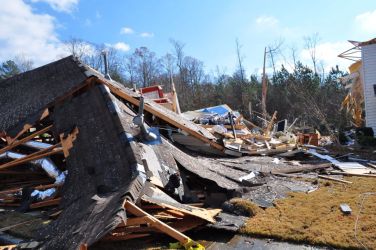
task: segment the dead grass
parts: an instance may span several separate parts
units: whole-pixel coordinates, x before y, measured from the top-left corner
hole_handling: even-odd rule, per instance
[[[289,198],[283,199],[276,201],[275,206],[267,209],[262,213],[257,213],[255,217],[250,218],[242,230],[243,233],[259,236],[271,237],[285,240],[301,242],[320,245],[328,245],[341,248],[364,248],[356,239],[354,235],[354,228],[357,216],[359,212],[363,196],[360,195],[367,192],[376,192],[376,178],[367,178],[351,177],[353,178],[346,178],[354,184],[345,184],[333,182],[329,186],[327,181],[320,181],[320,188],[316,191],[308,194],[302,193],[292,193]],[[376,249],[376,195],[369,195],[364,199],[363,208],[359,216],[357,233],[357,237],[361,243],[369,249]],[[349,204],[352,210],[352,214],[347,216],[342,214],[339,208],[340,203],[345,203]]]
[[[252,202],[251,201],[239,198],[234,198],[229,201],[232,204],[236,210],[240,210],[244,211],[247,216],[252,217],[259,213],[263,211],[259,206]]]

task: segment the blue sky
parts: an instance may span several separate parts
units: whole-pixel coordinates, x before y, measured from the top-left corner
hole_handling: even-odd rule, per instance
[[[297,57],[306,64],[310,64],[308,51],[304,49],[304,37],[318,33],[320,39],[317,45],[317,56],[322,66],[326,69],[337,64],[344,68],[350,63],[346,60],[337,58],[337,54],[352,46],[346,40],[366,40],[376,37],[376,2],[371,0],[356,1],[322,0],[309,1],[233,0],[163,0],[157,1],[126,0],[0,0],[1,7],[0,14],[0,61],[20,55],[32,59],[38,66],[66,55],[62,43],[71,38],[80,38],[95,43],[116,47],[123,53],[131,53],[136,47],[145,46],[160,56],[172,51],[170,38],[183,42],[185,46],[185,53],[203,61],[207,72],[214,72],[217,65],[223,71],[231,73],[236,66],[235,38],[239,40],[244,63],[248,74],[259,73],[262,63],[264,47],[283,39],[282,54],[276,58],[277,64],[291,64],[291,47],[295,48]]]

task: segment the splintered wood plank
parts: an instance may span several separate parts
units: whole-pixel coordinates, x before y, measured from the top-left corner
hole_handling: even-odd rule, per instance
[[[177,230],[173,228],[144,211],[138,207],[134,204],[128,201],[125,201],[124,205],[123,205],[127,212],[129,212],[137,216],[145,216],[147,221],[151,224],[150,225],[167,234],[173,238],[177,240],[184,246],[190,242],[192,242],[192,240],[188,237]]]
[[[64,136],[64,133],[62,133],[59,135],[61,143],[63,150],[64,156],[66,159],[69,155],[69,150],[73,147],[73,143],[76,139],[79,132],[78,128],[76,127],[66,136]]]
[[[141,216],[143,217],[127,218],[126,221],[125,225],[124,222],[120,223],[117,227],[131,226],[145,224],[147,223],[146,218],[146,216]]]
[[[273,114],[273,115],[270,122],[269,123],[266,129],[265,130],[264,134],[267,136],[269,136],[273,126],[275,119],[276,121],[277,116],[277,112],[276,110]]]
[[[205,221],[199,218],[191,216],[188,217],[178,221],[174,222],[171,223],[170,226],[181,232],[185,232],[198,227],[206,223]]]
[[[145,196],[144,195],[141,199],[146,202],[153,204],[155,204],[165,209],[169,209],[173,211],[179,212],[185,215],[192,215],[192,216],[200,218],[208,222],[213,223],[215,222],[214,216],[217,214],[222,210],[218,209],[214,209],[210,210],[191,206],[183,204],[182,203],[179,207],[177,206],[172,205],[174,204],[164,203],[165,202],[159,200],[155,200],[149,197]]]
[[[343,180],[336,178],[331,177],[323,175],[318,175],[319,178],[330,180],[339,182],[348,184],[352,184],[352,182],[344,180]]]
[[[87,244],[81,244],[79,248],[79,250],[87,250],[88,248]]]

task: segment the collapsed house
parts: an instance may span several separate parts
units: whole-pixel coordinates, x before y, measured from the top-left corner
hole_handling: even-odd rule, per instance
[[[32,221],[38,221],[36,226],[30,226],[21,240],[8,240],[16,246],[23,242],[42,249],[84,249],[100,241],[120,241],[151,236],[162,232],[172,237],[187,249],[198,244],[182,233],[209,223],[212,227],[230,230],[238,230],[246,218],[220,210],[229,198],[242,197],[252,201],[263,208],[273,206],[273,201],[292,191],[312,192],[318,187],[308,182],[293,180],[289,174],[310,171],[331,169],[333,165],[346,173],[365,174],[371,170],[359,164],[341,162],[322,153],[326,150],[307,145],[305,149],[296,149],[296,141],[283,121],[273,126],[275,116],[265,129],[258,128],[225,105],[177,114],[177,108],[160,94],[147,96],[147,90],[136,91],[120,85],[71,56],[0,82],[0,196],[0,219],[10,219],[17,214],[13,210],[21,212],[45,208],[37,217],[27,217],[7,225],[0,230],[0,240],[5,240],[1,232],[10,232],[17,236],[22,226]],[[251,155],[275,155],[288,159],[304,154],[320,159],[305,164],[267,156],[256,158]],[[239,158],[204,157],[196,151],[215,155],[246,156]],[[186,147],[197,152],[188,152]]]
[[[166,208],[179,210],[181,223],[183,217],[194,222],[182,229],[183,231],[206,222],[214,222],[213,216],[219,211],[212,211],[181,204],[184,199],[190,199],[184,192],[184,187],[177,165],[186,155],[162,138],[158,131],[147,126],[144,121],[144,111],[167,112],[165,119],[174,119],[176,114],[149,104],[147,99],[140,107],[131,106],[145,101],[117,83],[104,78],[101,74],[83,64],[73,57],[69,57],[14,77],[1,82],[1,115],[0,127],[2,142],[0,170],[14,170],[6,174],[17,174],[13,183],[2,182],[3,186],[0,194],[3,205],[15,206],[22,211],[32,208],[57,205],[61,208],[57,220],[39,230],[35,238],[42,244],[38,247],[46,249],[76,249],[83,245],[91,245],[117,228],[116,232],[108,237],[136,238],[137,234],[122,233],[126,227],[126,212],[132,211],[134,215],[149,218],[133,204],[143,202]],[[202,138],[210,143],[213,137],[189,121],[182,121],[177,125],[196,134],[202,132]],[[174,235],[183,244],[191,243],[188,238],[165,225],[161,224],[157,227]],[[29,178],[28,173],[36,167],[45,171],[48,175],[38,179]],[[124,97],[132,102],[121,102]],[[143,224],[141,219],[135,225]]]

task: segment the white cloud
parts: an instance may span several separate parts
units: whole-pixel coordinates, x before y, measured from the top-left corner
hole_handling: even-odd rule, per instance
[[[127,44],[123,42],[119,42],[114,44],[110,47],[112,47],[116,49],[121,51],[126,52],[130,50],[130,46]]]
[[[61,12],[65,12],[69,13],[73,11],[76,8],[79,1],[80,0],[31,0],[33,3],[38,2],[44,2],[48,4],[55,10]]]
[[[62,57],[67,54],[62,44],[55,34],[55,20],[52,16],[44,14],[35,14],[30,6],[21,0],[14,0],[10,1],[4,0],[0,0],[0,6],[6,6],[6,8],[0,8],[0,59],[1,61],[13,58],[18,55],[24,55],[25,57],[34,61],[36,66],[47,63]]]
[[[139,36],[147,38],[149,37],[153,37],[155,35],[152,33],[147,32],[143,32],[139,34],[141,35]]]
[[[120,34],[130,34],[134,33],[133,29],[129,27],[123,27],[122,29],[121,27]]]
[[[358,15],[355,17],[355,21],[356,23],[362,31],[368,33],[366,34],[370,34],[375,35],[376,31],[376,10],[374,10],[372,11],[366,12]]]
[[[353,47],[349,42],[329,42],[321,43],[316,46],[316,56],[318,71],[322,65],[327,73],[328,73],[332,67],[338,65],[341,70],[346,70],[351,63],[351,61],[338,57],[339,54]],[[308,65],[312,65],[312,61],[310,55],[310,51],[307,49],[303,49],[300,54],[300,58],[303,63]]]
[[[256,23],[259,27],[260,26],[266,27],[264,26],[271,27],[275,27],[279,24],[279,20],[276,18],[272,16],[261,16],[256,19]]]

